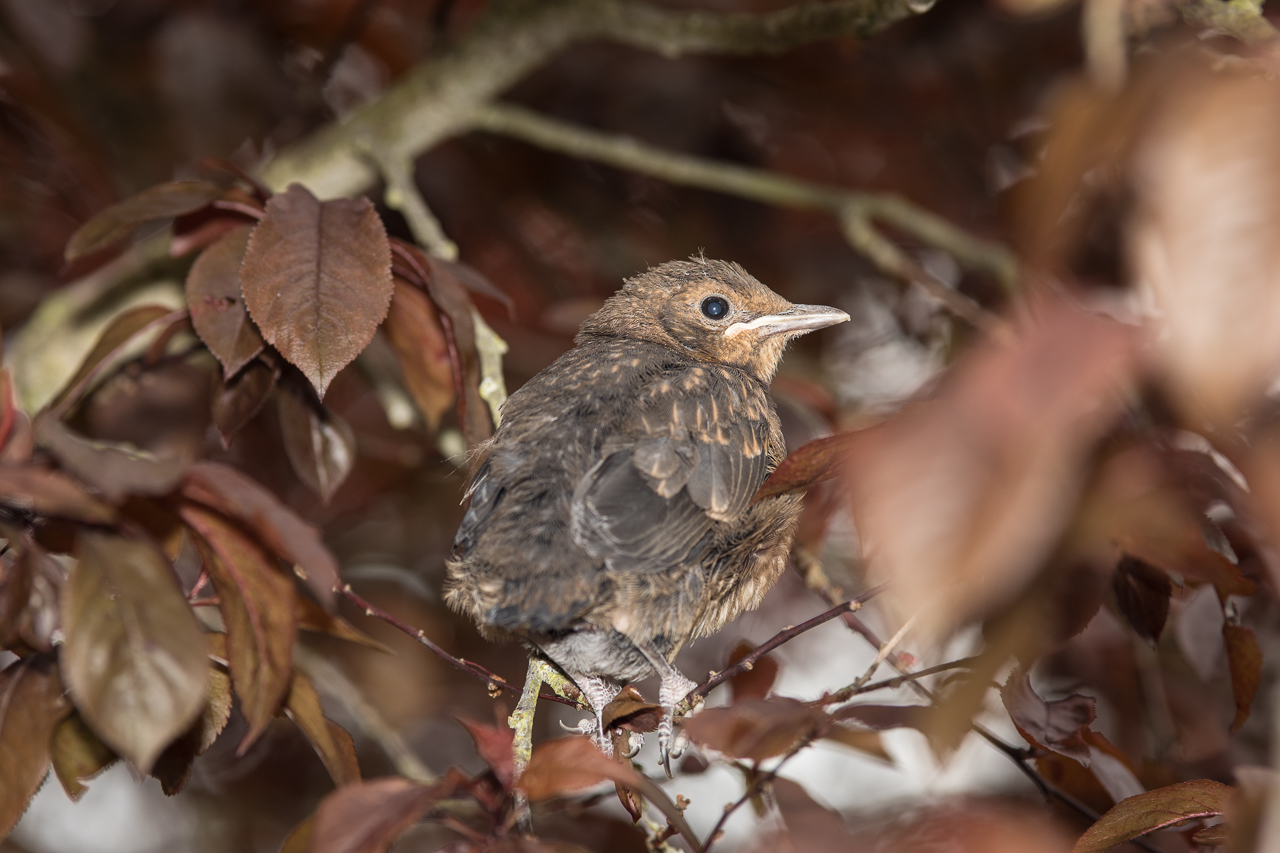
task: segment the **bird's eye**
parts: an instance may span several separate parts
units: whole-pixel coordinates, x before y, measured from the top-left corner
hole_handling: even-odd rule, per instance
[[[719,320],[724,318],[729,312],[729,303],[723,297],[717,296],[712,296],[703,300],[701,304],[701,312],[708,318],[714,320]]]

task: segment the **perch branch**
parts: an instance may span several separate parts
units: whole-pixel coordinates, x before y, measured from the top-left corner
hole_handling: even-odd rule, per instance
[[[263,171],[264,182],[278,191],[293,182],[303,183],[321,198],[361,193],[377,180],[377,170],[364,154],[372,143],[392,157],[411,159],[467,127],[474,112],[569,45],[592,39],[607,39],[673,56],[694,52],[743,55],[781,52],[810,41],[839,36],[867,36],[928,7],[910,0],[837,0],[833,2],[808,2],[767,14],[724,14],[666,9],[628,0],[497,0],[457,43],[409,72],[397,85],[341,122],[333,123],[277,156]]]
[[[830,212],[838,217],[847,242],[887,274],[922,287],[962,319],[983,330],[991,330],[1000,322],[982,307],[932,276],[875,227],[876,220],[949,252],[969,268],[988,272],[1007,288],[1012,288],[1017,275],[1016,261],[1006,248],[974,237],[898,196],[851,191],[801,180],[765,170],[715,161],[653,147],[630,136],[598,132],[551,119],[526,109],[503,104],[491,104],[476,111],[473,128],[505,135],[554,151],[657,177],[675,184],[699,187],[769,204]]]

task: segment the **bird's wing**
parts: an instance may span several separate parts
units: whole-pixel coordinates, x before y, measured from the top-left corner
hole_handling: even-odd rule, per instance
[[[762,390],[751,380],[701,365],[666,374],[640,391],[633,413],[618,433],[605,441],[602,459],[579,482],[572,501],[574,541],[615,569],[661,569],[694,560],[710,541],[714,521],[730,521],[743,512],[768,472],[769,405]]]

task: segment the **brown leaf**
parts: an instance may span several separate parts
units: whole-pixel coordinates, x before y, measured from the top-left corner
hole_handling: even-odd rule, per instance
[[[785,846],[796,851],[812,851],[816,853],[852,850],[856,847],[853,836],[844,820],[835,812],[817,803],[800,784],[785,778],[776,778],[772,784],[773,791],[782,821],[788,831]]]
[[[291,687],[293,647],[296,634],[294,616],[296,591],[292,580],[275,569],[275,560],[240,529],[215,512],[190,504],[181,507],[180,515],[193,532],[192,539],[218,593],[226,633],[227,651],[232,680],[249,728],[237,751],[242,755],[267,728]]]
[[[512,787],[515,774],[513,750],[514,732],[511,728],[492,726],[472,720],[457,714],[454,718],[465,728],[473,741],[477,753],[491,769],[505,791]]]
[[[182,791],[188,781],[195,758],[207,750],[216,740],[228,722],[232,708],[232,690],[231,679],[220,666],[211,666],[208,699],[202,715],[188,731],[167,747],[158,759],[150,774],[161,782],[162,791],[168,796],[174,796]]]
[[[207,643],[178,586],[170,565],[160,554],[144,544],[121,537],[83,531],[78,536],[77,560],[62,595],[62,623],[66,637],[61,656],[62,675],[83,717],[106,744],[146,773],[166,746],[189,727],[204,707],[208,680]]]
[[[313,814],[294,827],[284,841],[280,849],[280,853],[310,853],[314,837],[315,815]]]
[[[930,710],[928,706],[908,705],[881,705],[859,704],[843,707],[832,714],[833,720],[854,720],[876,731],[880,731],[898,728],[912,728],[924,731]]]
[[[1133,152],[1133,178],[1136,212],[1128,232],[1133,276],[1150,290],[1157,308],[1151,338],[1175,402],[1196,425],[1206,421],[1228,430],[1255,408],[1280,367],[1280,245],[1274,238],[1275,221],[1280,220],[1280,83],[1265,74],[1216,68],[1183,74],[1164,85],[1163,98]]]
[[[1231,678],[1232,690],[1235,699],[1236,713],[1230,728],[1232,733],[1240,729],[1250,715],[1253,702],[1260,684],[1263,664],[1263,654],[1255,634],[1251,629],[1226,623],[1223,627],[1223,635]]]
[[[20,412],[16,404],[13,383],[10,371],[4,367],[0,372],[0,449],[5,448],[14,434],[17,423],[17,417]]]
[[[753,662],[751,668],[732,677],[729,682],[732,691],[733,703],[754,699],[762,699],[767,696],[777,678],[779,667],[775,659],[768,654]],[[735,647],[730,656],[727,668],[734,666],[754,650],[754,646],[745,641],[741,641]]]
[[[1100,817],[1079,839],[1071,853],[1091,853],[1103,851],[1144,834],[1194,818],[1212,817],[1222,814],[1233,789],[1216,781],[1201,779],[1176,784],[1134,796],[1119,803]]]
[[[186,294],[193,326],[198,336],[223,365],[223,380],[232,378],[264,349],[264,341],[248,315],[241,291],[240,268],[249,241],[250,227],[242,224],[227,233],[202,253],[191,268],[186,281]]]
[[[55,662],[48,656],[34,655],[10,664],[0,675],[0,837],[7,835],[21,816],[47,774],[50,760],[50,741],[56,725],[71,708],[64,697]]]
[[[35,429],[38,442],[54,456],[63,468],[99,491],[110,500],[118,502],[128,495],[164,495],[176,489],[187,466],[186,461],[176,458],[164,458],[119,442],[93,440],[73,432],[61,421],[46,413],[36,416]]]
[[[240,521],[251,530],[276,554],[295,565],[295,572],[305,581],[322,603],[332,607],[336,587],[340,583],[337,561],[324,544],[317,529],[304,521],[261,485],[235,469],[212,462],[194,464],[188,471],[183,486],[184,496]]]
[[[214,393],[212,408],[213,419],[224,447],[229,448],[234,436],[261,411],[279,379],[281,372],[280,364],[260,358],[252,361],[230,380],[219,377]]]
[[[912,405],[890,421],[861,435],[847,473],[856,523],[866,553],[872,582],[893,581],[886,595],[904,618],[918,614],[916,625],[926,637],[937,638],[1010,602],[1034,576],[1063,530],[1081,488],[1089,451],[1123,406],[1122,387],[1134,368],[1134,329],[1047,297],[1032,303],[1012,340],[991,340],[968,355],[935,401]]]
[[[628,766],[606,757],[585,737],[573,736],[539,744],[534,750],[529,763],[518,781],[518,786],[525,791],[531,802],[539,802],[583,790],[609,780],[637,789],[641,783],[638,774]]]
[[[367,198],[319,201],[297,183],[268,201],[264,216],[251,235],[240,274],[245,303],[263,338],[306,375],[321,397],[338,371],[353,360],[368,344],[387,313],[392,296],[391,257],[385,229]]]
[[[66,261],[71,262],[107,248],[129,237],[139,225],[156,220],[174,217],[203,207],[223,193],[222,187],[211,182],[198,180],[173,182],[154,186],[104,209],[80,226],[68,241],[64,255]]]
[[[186,311],[175,312],[165,306],[153,305],[143,305],[120,313],[104,329],[93,349],[85,356],[76,372],[65,384],[60,392],[48,406],[49,410],[57,411],[70,399],[82,396],[87,382],[103,363],[114,357],[136,336],[144,332],[166,326],[186,316]]]
[[[1194,833],[1192,837],[1195,843],[1207,847],[1225,846],[1229,844],[1231,837],[1229,825],[1225,822],[1206,827]]]
[[[831,740],[885,761],[891,761],[891,757],[884,747],[882,738],[879,732],[864,730],[838,724],[834,724],[824,731],[822,737],[827,740]]]
[[[848,460],[849,453],[858,440],[859,433],[846,433],[816,439],[805,444],[787,456],[764,482],[753,498],[753,502],[777,495],[806,488],[817,483],[831,479]]]
[[[1128,623],[1141,637],[1154,644],[1160,636],[1168,617],[1172,583],[1167,574],[1133,557],[1125,556],[1117,568],[1112,585],[1119,611]]]
[[[423,291],[400,277],[396,277],[391,305],[383,328],[396,354],[406,386],[430,430],[436,430],[444,413],[453,405],[456,398],[456,387],[446,339],[435,307]]]
[[[646,702],[634,687],[628,686],[623,688],[603,710],[602,719],[606,731],[615,728],[641,733],[655,731],[661,719],[663,712],[662,706]]]
[[[422,785],[400,777],[388,777],[340,787],[322,800],[315,814],[310,853],[384,853],[406,829],[421,818],[435,803],[456,793],[456,783],[451,777],[433,786]]]
[[[295,596],[295,618],[298,629],[324,634],[353,642],[384,653],[393,654],[391,649],[358,629],[342,617],[328,612],[306,596]]]
[[[85,783],[113,764],[118,758],[88,726],[78,712],[73,712],[59,723],[53,733],[50,748],[53,769],[69,798],[77,803],[87,790]]]
[[[741,701],[732,706],[707,709],[687,720],[683,730],[693,742],[733,757],[759,761],[786,753],[804,739],[816,733],[828,720],[827,713],[787,697]]]
[[[9,648],[24,644],[33,650],[49,652],[54,651],[53,635],[60,630],[59,602],[64,576],[61,566],[28,536],[18,529],[3,526],[0,532],[8,542],[9,550],[0,562],[0,648]]]
[[[305,485],[320,496],[323,503],[327,504],[350,473],[355,463],[356,449],[355,437],[349,425],[310,394],[310,388],[299,389],[286,383],[277,397],[281,433],[286,453],[294,471]]]
[[[113,507],[91,496],[79,485],[63,474],[35,466],[0,467],[0,504],[41,515],[67,518],[94,524],[110,524],[117,518]]]
[[[1096,699],[1077,694],[1059,700],[1045,701],[1032,688],[1027,674],[1018,666],[1009,676],[1001,692],[1002,701],[1019,733],[1030,743],[1073,759],[1087,767],[1090,761],[1090,751],[1082,736],[1096,717]]]
[[[304,675],[295,670],[284,711],[309,740],[324,764],[336,786],[358,783],[361,777],[351,737],[346,731],[325,716],[319,695],[312,684]]]

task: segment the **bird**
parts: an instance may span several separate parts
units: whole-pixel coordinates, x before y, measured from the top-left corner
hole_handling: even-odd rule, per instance
[[[516,638],[574,682],[595,714],[594,737],[608,753],[603,713],[624,684],[659,676],[659,760],[669,773],[674,709],[695,686],[672,662],[689,641],[713,634],[744,610],[756,607],[784,569],[801,510],[801,497],[795,493],[751,500],[787,452],[769,387],[788,343],[802,334],[846,321],[849,315],[833,307],[791,304],[737,265],[699,255],[687,261],[669,261],[632,277],[581,325],[573,347],[511,395],[502,406],[500,427],[474,453],[465,511],[446,564],[445,601],[453,610],[470,617],[489,640]]]

